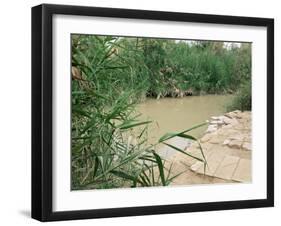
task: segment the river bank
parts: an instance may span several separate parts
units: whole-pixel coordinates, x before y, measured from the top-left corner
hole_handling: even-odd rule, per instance
[[[173,164],[173,174],[183,173],[175,179],[171,184],[178,185],[201,184],[223,183],[246,182],[251,182],[251,157],[252,153],[251,149],[251,112],[249,111],[242,112],[237,110],[218,116],[214,116],[210,118],[208,127],[200,140],[207,163],[205,170],[204,169],[204,163],[193,158],[186,156],[181,153],[174,152],[174,154],[166,155],[168,163]],[[190,145],[176,141],[183,149],[186,144],[185,152],[186,152],[198,158],[203,158],[202,154],[196,142],[194,142]]]

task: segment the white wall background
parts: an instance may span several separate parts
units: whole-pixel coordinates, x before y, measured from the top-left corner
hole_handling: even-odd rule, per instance
[[[30,218],[30,197],[31,139],[31,68],[31,25],[31,7],[44,2],[33,0],[17,1],[1,1],[0,17],[1,29],[0,42],[0,225],[38,225],[38,222]],[[275,18],[275,116],[281,115],[281,108],[278,104],[281,94],[281,90],[278,86],[281,82],[279,75],[281,71],[281,67],[278,63],[281,59],[281,16],[278,1],[271,0],[263,1],[254,1],[238,0],[232,1],[214,0],[210,1],[206,0],[171,0],[167,1],[155,0],[97,0],[93,1],[87,0],[62,0],[58,1],[48,1],[44,3],[66,4],[107,7],[130,8],[152,10],[175,11],[197,13],[202,13]],[[281,188],[281,180],[280,176],[281,168],[279,161],[281,155],[279,151],[281,147],[281,118],[276,116],[275,121],[275,172],[276,191],[275,208],[268,208],[194,213],[118,218],[61,222],[51,223],[57,225],[142,225],[176,225],[214,225],[263,225],[270,224],[274,225],[280,220],[281,202],[280,192]]]

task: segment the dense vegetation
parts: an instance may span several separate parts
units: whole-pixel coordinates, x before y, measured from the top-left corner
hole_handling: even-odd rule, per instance
[[[197,141],[195,138],[187,134],[193,128],[177,133],[169,133],[160,138],[158,143],[154,145],[147,145],[147,127],[151,121],[139,121],[137,112],[135,112],[135,104],[147,97],[180,97],[193,94],[224,93],[238,93],[239,95],[231,107],[238,107],[243,109],[249,109],[251,101],[250,82],[251,69],[250,44],[244,44],[240,46],[233,44],[227,48],[223,42],[211,42],[203,41],[191,42],[160,39],[132,38],[120,38],[108,36],[80,35],[72,35],[72,189],[105,188],[168,185],[176,175],[172,174],[171,167],[167,168],[164,160],[155,151],[156,145],[176,136]],[[187,156],[194,157],[176,147],[171,147]],[[202,157],[197,160],[205,162],[203,151]],[[135,128],[139,128],[137,135]]]
[[[129,88],[140,91],[139,96],[154,96],[158,97],[171,96],[179,96],[186,95],[190,89],[194,94],[201,93],[232,93],[236,92],[241,83],[250,80],[251,72],[251,45],[247,43],[242,43],[240,48],[234,43],[228,44],[228,48],[225,48],[224,42],[213,42],[203,41],[191,42],[162,39],[128,38],[77,35],[72,38],[73,44],[73,65],[78,67],[83,73],[84,78],[92,81],[97,85],[96,89],[100,91],[104,90],[107,92],[119,93]],[[113,83],[115,87],[107,87]]]
[[[252,104],[251,97],[252,99],[251,90],[251,81],[249,80],[244,82],[239,86],[239,88],[237,92],[232,102],[232,103],[227,106],[227,110],[230,111],[234,110],[239,109],[243,111],[247,110],[251,110],[252,106]]]

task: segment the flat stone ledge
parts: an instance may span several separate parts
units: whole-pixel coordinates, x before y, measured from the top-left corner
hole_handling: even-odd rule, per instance
[[[218,168],[214,174],[214,176],[220,178],[228,180],[231,180],[232,176],[234,173],[236,169],[238,163],[240,159],[239,157],[231,156],[225,156],[225,157],[221,162],[221,163]]]
[[[233,175],[232,180],[240,182],[251,182],[251,160],[245,159],[240,159],[240,160],[235,171]]]
[[[185,172],[176,179],[175,184],[180,184],[219,183],[220,181],[225,183],[242,182],[250,182],[252,178],[251,163],[252,144],[251,127],[251,112],[234,111],[221,116],[210,117],[209,126],[203,137],[201,137],[200,142],[205,156],[207,160],[207,164],[204,168],[204,162],[178,152],[166,146],[162,153],[165,156],[172,162],[175,161],[177,171]],[[196,142],[186,143],[186,140],[172,138],[170,141],[173,145],[178,147],[193,156],[202,159],[203,157],[198,145]]]
[[[225,157],[225,155],[212,151],[214,152],[210,153],[210,156],[206,157],[207,161],[207,164],[204,170],[204,163],[199,161],[195,163],[195,164],[191,166],[191,170],[195,172],[200,174],[204,174],[210,176],[214,176],[214,174],[219,166],[221,162]]]

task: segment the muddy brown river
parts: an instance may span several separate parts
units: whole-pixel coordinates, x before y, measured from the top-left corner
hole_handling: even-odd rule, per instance
[[[212,116],[222,115],[226,110],[226,105],[230,103],[233,97],[230,95],[205,95],[203,96],[193,96],[181,98],[165,98],[157,100],[155,99],[148,99],[144,102],[138,105],[137,110],[142,114],[141,119],[146,120],[150,120],[155,121],[149,126],[148,135],[148,139],[149,143],[154,143],[164,134],[168,132],[179,132],[187,129],[193,126],[204,122]],[[207,126],[205,126],[194,130],[189,133],[197,138],[201,136],[206,129]]]

